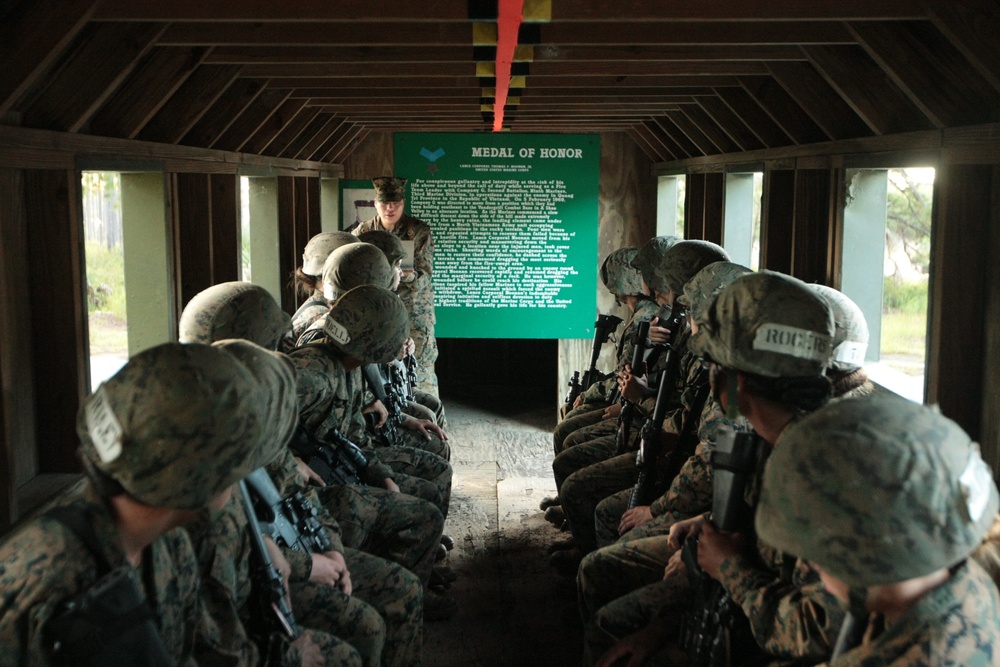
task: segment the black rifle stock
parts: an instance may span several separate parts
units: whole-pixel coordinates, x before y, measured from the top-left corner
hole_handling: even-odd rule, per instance
[[[356,444],[352,442],[335,428],[328,433],[329,442],[319,439],[303,426],[299,426],[289,445],[295,455],[302,459],[327,485],[362,484],[362,475],[368,464],[367,458]]]
[[[697,538],[688,538],[682,548],[682,556],[695,591],[695,610],[685,616],[681,624],[681,645],[687,652],[691,664],[697,667],[725,667],[731,665],[755,665],[763,663],[763,654],[752,634],[747,618],[722,585],[703,572],[697,562]],[[729,428],[718,436],[716,448],[712,455],[713,479],[713,501],[712,520],[718,529],[725,532],[741,532],[753,535],[754,508],[746,502],[745,493],[754,476],[755,468],[761,449],[766,446],[763,440],[753,432],[736,432]],[[733,647],[738,647],[739,654],[734,654]]]
[[[256,562],[251,572],[253,596],[258,601],[256,605],[267,611],[262,619],[259,614],[251,613],[251,620],[264,622],[263,632],[267,632],[272,624],[293,639],[300,635],[292,609],[288,600],[283,577],[274,564],[263,538],[262,530],[257,518],[253,502],[245,481],[239,481],[239,487],[242,501],[248,521],[248,530]]]
[[[569,384],[569,389],[565,401],[567,409],[571,409],[578,396],[594,384],[610,377],[613,374],[602,374],[597,368],[597,361],[600,355],[601,348],[611,335],[623,321],[619,316],[605,314],[599,314],[594,326],[595,330],[589,367],[584,372],[581,379],[579,372],[575,371],[572,379]]]
[[[402,420],[402,414],[401,407],[387,391],[388,386],[377,364],[368,364],[363,367],[363,375],[367,385],[375,398],[381,402],[386,409],[388,413],[385,423],[381,427],[375,428],[372,415],[365,414],[366,422],[375,437],[380,439],[387,446],[401,446],[403,442],[398,430]]]
[[[621,407],[617,423],[616,440],[616,451],[618,455],[626,453],[630,448],[630,434],[631,424],[636,407],[623,396],[619,396]],[[642,321],[637,326],[633,340],[634,345],[631,363],[631,371],[634,376],[641,377],[645,374],[645,367],[643,360],[647,344],[650,322]]]

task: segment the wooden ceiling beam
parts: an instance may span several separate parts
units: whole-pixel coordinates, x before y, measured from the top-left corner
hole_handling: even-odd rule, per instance
[[[667,112],[665,116],[697,147],[699,154],[706,155],[721,153],[725,151],[719,146],[708,136],[681,110]]]
[[[306,106],[305,101],[300,99],[286,99],[281,105],[257,130],[242,146],[242,151],[257,154],[264,154],[264,150],[268,147],[285,128],[296,121],[299,114]],[[306,122],[320,112],[316,109],[312,109]],[[299,127],[300,131],[306,123],[301,123]]]
[[[160,45],[187,46],[205,45],[226,46],[284,46],[293,48],[311,46],[333,46],[354,45],[368,47],[391,47],[401,45],[420,45],[425,47],[468,46],[472,40],[472,26],[468,23],[443,23],[416,28],[411,21],[397,21],[380,20],[368,23],[322,23],[230,22],[223,25],[211,22],[197,23],[172,23],[159,40]]]
[[[329,135],[328,128],[333,116],[329,114],[316,114],[292,140],[287,142],[276,155],[292,159],[308,150],[312,151]],[[279,142],[274,142],[271,146],[278,146]]]
[[[268,80],[267,86],[273,88],[335,91],[319,94],[313,96],[333,96],[351,91],[362,91],[380,96],[403,94],[399,89],[418,90],[425,95],[431,90],[456,90],[469,89],[482,90],[485,79],[471,75],[450,78],[432,76],[382,79],[374,87],[366,76],[274,77]],[[538,91],[545,95],[550,90],[555,94],[561,94],[560,89],[579,89],[586,83],[591,91],[596,88],[612,90],[681,88],[687,90],[696,87],[740,87],[739,79],[734,76],[673,76],[669,75],[632,77],[611,75],[589,77],[585,83],[574,77],[548,76],[531,73],[524,91]]]
[[[316,120],[320,115],[320,109],[308,108],[303,109],[289,122],[285,124],[281,131],[260,154],[278,157],[286,157],[297,154],[313,137],[320,126],[325,124],[324,119]]]
[[[566,62],[535,62],[530,64],[529,87],[535,76],[583,77],[602,76],[657,76],[672,75],[676,77],[685,76],[734,76],[761,75],[767,72],[765,63],[755,62],[717,61],[678,61],[674,62],[636,61],[624,62],[609,61],[588,63]]]
[[[325,114],[321,113],[316,119],[317,126],[316,131],[311,138],[300,150],[295,159],[309,159],[319,151],[322,146],[343,119],[331,114]],[[320,125],[319,121],[324,121]]]
[[[705,112],[703,108],[696,104],[685,104],[680,106],[679,110],[693,126],[699,130],[718,148],[720,153],[738,152],[741,148],[710,115]]]
[[[218,99],[237,77],[239,70],[238,66],[218,66],[202,65],[193,72],[140,131],[137,138],[143,140],[175,144],[180,140]]]
[[[746,77],[741,79],[745,89],[785,132],[796,144],[802,144],[825,141],[829,139],[822,129],[772,77]]]
[[[366,0],[339,0],[336,4],[325,0],[299,0],[291,5],[260,0],[246,1],[235,5],[229,0],[173,0],[168,3],[142,3],[131,0],[104,0],[96,17],[100,20],[243,21],[290,22],[331,22],[378,21],[387,16],[418,22],[470,22],[468,5],[447,0],[424,0],[419,3],[385,3]],[[922,8],[910,0],[881,0],[876,3],[864,0],[841,0],[835,3],[805,3],[794,0],[734,3],[691,3],[686,0],[634,0],[630,3],[615,6],[616,16],[623,22],[650,21],[712,21],[869,20],[918,18],[924,15]],[[552,5],[549,21],[589,22],[607,20],[607,5],[586,0],[562,0]],[[534,20],[529,12],[524,20]]]
[[[204,48],[190,49],[153,49],[94,116],[89,125],[89,133],[133,139],[141,130],[199,66],[208,50]]]
[[[996,47],[1000,42],[1000,6],[993,0],[964,0],[960,2],[925,2],[930,19],[937,28],[995,89],[1000,90],[1000,53]]]
[[[312,153],[312,159],[320,161],[330,152],[336,142],[345,130],[344,129],[348,122],[342,118],[334,117],[323,133],[327,135]]]
[[[341,63],[289,65],[245,65],[241,75],[251,78],[270,78],[274,77],[291,78],[301,77],[310,78],[327,76],[356,77],[368,80],[385,78],[404,79],[411,76],[422,77],[456,77],[474,75],[477,65],[473,62],[458,62],[436,63],[419,62],[377,63],[353,63]],[[373,82],[371,86],[379,86]]]
[[[653,144],[650,139],[645,133],[641,125],[629,127],[625,130],[627,134],[644,154],[651,160],[655,162],[660,161],[664,161],[665,157]]]
[[[809,62],[787,63],[769,63],[768,67],[772,75],[785,90],[831,139],[835,140],[867,136],[871,136],[874,132],[854,110]]]
[[[233,122],[226,131],[208,147],[224,150],[237,152],[254,134],[281,106],[287,98],[287,92],[275,90],[265,90],[256,97]]]
[[[835,22],[822,22],[770,21],[765,24],[750,22],[706,21],[702,22],[662,21],[626,22],[617,20],[617,14],[614,20],[587,22],[565,22],[543,24],[538,27],[539,37],[537,44],[576,45],[588,46],[603,45],[750,45],[757,47],[767,45],[853,43],[854,39],[842,24]]]
[[[1000,112],[1000,93],[989,84],[948,40],[932,24],[925,22],[907,22],[879,24],[857,22],[849,24],[849,28],[869,54],[878,63],[921,110],[939,127],[947,127],[996,121]]]
[[[340,156],[346,152],[349,153],[351,144],[364,133],[371,132],[360,125],[353,124],[345,128],[343,134],[333,146],[331,150],[325,158],[324,161],[336,162]]]
[[[220,137],[251,102],[265,90],[261,80],[236,79],[216,100],[182,138],[178,143],[194,146],[209,146]]]
[[[154,44],[157,37],[164,29],[164,24],[146,23],[129,23],[125,24],[93,24],[83,31],[75,45],[67,51],[62,65],[53,72],[42,90],[24,111],[24,125],[30,127],[77,132],[114,93]]]
[[[634,125],[634,129],[638,132],[655,148],[658,155],[663,155],[667,159],[678,159],[678,153],[675,153],[675,144],[669,141],[665,141],[665,135],[656,123],[651,120],[644,120]]]
[[[680,148],[681,152],[690,157],[696,157],[706,155],[673,121],[670,117],[665,115],[656,117],[653,120],[670,139]]]
[[[0,60],[4,65],[0,70],[0,115],[10,110],[31,87],[37,84],[54,66],[63,52],[84,28],[94,13],[99,3],[94,0],[30,0],[21,3],[0,22]]]
[[[885,72],[860,46],[809,46],[802,49],[820,73],[854,111],[878,135],[934,128],[932,120],[922,113]]]
[[[708,116],[743,150],[752,150],[764,148],[764,144],[736,114],[717,96],[700,96],[695,98],[697,103]]]
[[[733,88],[728,87],[716,89],[716,93],[731,110],[762,142],[766,148],[770,148],[788,145],[794,143],[786,133],[749,93],[744,88]]]
[[[662,144],[669,153],[675,156],[675,159],[683,159],[690,156],[663,130],[662,126],[655,121],[651,119],[642,122],[649,135],[655,138],[661,144]]]

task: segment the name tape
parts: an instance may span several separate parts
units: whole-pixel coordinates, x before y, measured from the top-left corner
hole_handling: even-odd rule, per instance
[[[757,331],[752,345],[755,350],[769,351],[797,358],[824,362],[829,360],[831,352],[831,339],[827,336],[803,329],[775,323],[765,323]]]
[[[959,485],[965,500],[965,505],[969,518],[973,522],[978,522],[987,508],[991,497],[992,477],[989,469],[977,452],[973,452],[970,456],[965,468],[959,478]]]
[[[833,361],[859,366],[863,365],[867,348],[867,344],[851,341],[844,341],[835,348],[833,354]]]
[[[88,432],[102,462],[108,463],[117,459],[122,454],[122,440],[123,430],[112,408],[102,385],[85,408],[85,418]]]
[[[327,316],[324,326],[324,330],[329,337],[341,344],[346,344],[351,341],[351,337],[347,329],[337,321],[328,316]]]

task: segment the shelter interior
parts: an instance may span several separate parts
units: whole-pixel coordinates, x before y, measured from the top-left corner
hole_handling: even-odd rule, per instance
[[[337,181],[393,173],[394,132],[557,133],[600,134],[599,257],[620,246],[638,245],[666,228],[735,249],[747,208],[747,175],[760,174],[759,267],[842,288],[867,267],[881,277],[881,258],[861,259],[858,238],[884,238],[884,222],[868,223],[861,204],[883,196],[888,168],[934,167],[924,396],[981,442],[987,462],[1000,466],[1000,374],[1000,306],[1000,29],[1000,7],[994,0],[842,0],[838,2],[636,0],[628,3],[576,0],[374,2],[303,0],[295,3],[168,0],[9,0],[0,2],[0,508],[0,532],[6,531],[79,470],[74,454],[76,409],[91,387],[80,173],[98,171],[122,173],[122,207],[147,223],[137,233],[143,251],[130,284],[130,349],[176,338],[176,318],[191,296],[214,283],[240,278],[241,178],[251,181],[250,202],[265,220],[253,278],[273,290],[290,312],[298,305],[287,280],[311,235],[337,226]],[[441,381],[501,394],[536,384],[541,363],[553,412],[571,371],[586,365],[590,341],[562,340],[545,347],[549,361],[540,361],[529,341],[442,341]],[[504,21],[513,6],[521,23],[511,34]],[[611,296],[599,289],[599,310],[613,310]],[[499,353],[508,363],[471,365]],[[680,180],[685,198],[677,214]]]

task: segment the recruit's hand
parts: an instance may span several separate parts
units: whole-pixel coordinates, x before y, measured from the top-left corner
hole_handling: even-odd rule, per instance
[[[663,580],[666,581],[676,576],[681,576],[685,574],[686,570],[686,565],[682,557],[682,551],[679,549],[673,552],[664,569]]]
[[[375,428],[378,428],[385,424],[388,416],[388,412],[385,406],[380,400],[376,399],[374,402],[366,406],[362,410],[363,414],[373,413],[377,415],[375,426]]]
[[[654,622],[648,625],[643,629],[620,640],[608,651],[596,661],[595,667],[611,667],[615,666],[638,667],[646,663],[646,659],[658,651],[664,644],[667,636],[665,630],[659,624]]]
[[[621,403],[616,401],[607,407],[602,414],[602,419],[617,419],[621,412]]]
[[[445,432],[435,423],[429,420],[423,419],[417,419],[410,416],[406,416],[401,425],[410,430],[419,431],[427,440],[431,440],[431,433],[438,436],[443,441],[447,441],[448,438]]]
[[[297,664],[301,665],[301,667],[325,667],[326,661],[320,648],[312,639],[308,633],[304,633],[291,642],[291,645],[298,654],[299,659]]]
[[[649,506],[638,506],[634,508],[627,510],[623,515],[618,528],[619,535],[623,535],[630,530],[651,520],[652,516],[651,511]]]
[[[298,473],[306,485],[312,482],[316,483],[319,486],[324,486],[326,485],[323,479],[307,464],[300,457],[294,457]]]
[[[395,493],[400,493],[400,489],[393,479],[388,477],[383,480],[383,486],[388,490]]]
[[[660,321],[658,317],[654,317],[651,321],[648,335],[650,342],[656,345],[670,344],[673,334],[671,330],[658,325]]]
[[[714,579],[719,580],[722,563],[728,559],[740,555],[745,549],[747,542],[745,535],[738,533],[727,533],[718,530],[710,521],[705,521],[702,527],[701,533],[698,538],[698,563],[704,572]]]
[[[619,373],[618,384],[621,395],[634,404],[640,402],[648,390],[648,386],[645,377],[639,377],[633,374],[630,365],[626,365],[625,369]]]
[[[312,569],[309,580],[311,582],[339,587],[346,595],[350,595],[352,590],[350,575],[345,559],[340,552],[331,551],[321,554],[312,554]]]
[[[668,536],[668,546],[672,549],[679,550],[688,537],[697,537],[702,529],[702,525],[705,521],[705,516],[697,516],[677,522],[671,526]]]

